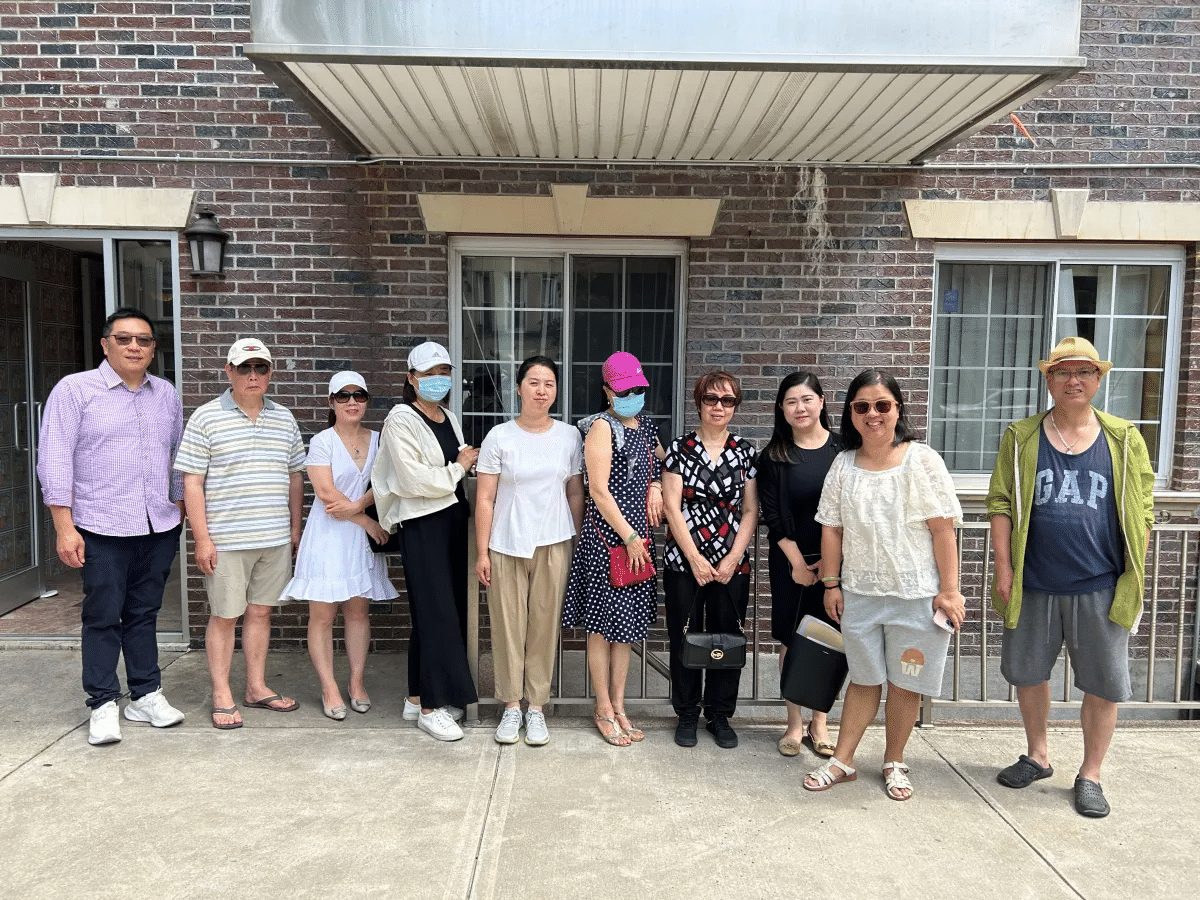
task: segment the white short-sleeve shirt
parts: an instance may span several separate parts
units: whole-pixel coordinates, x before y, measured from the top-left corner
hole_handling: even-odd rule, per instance
[[[537,547],[559,543],[574,537],[575,529],[565,491],[566,481],[583,471],[583,443],[577,428],[555,420],[547,432],[529,433],[512,421],[498,425],[489,432],[482,444],[476,467],[479,473],[499,475],[489,548],[513,557],[532,558]]]
[[[815,519],[822,524],[843,529],[841,582],[853,593],[870,596],[895,596],[912,599],[935,596],[939,590],[939,576],[927,519],[949,518],[960,524],[962,512],[951,477],[941,457],[928,445],[911,441],[901,464],[885,471],[870,471],[856,466],[856,450],[845,451],[837,456],[827,474]]]

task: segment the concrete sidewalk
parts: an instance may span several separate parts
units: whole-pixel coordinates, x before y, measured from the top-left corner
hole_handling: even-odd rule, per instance
[[[859,780],[811,795],[799,784],[816,757],[781,758],[775,748],[777,725],[739,723],[740,748],[721,751],[702,733],[699,747],[685,751],[671,742],[673,722],[635,717],[648,733],[644,744],[610,749],[584,719],[552,717],[549,747],[499,746],[492,741],[493,717],[453,745],[437,743],[400,718],[402,656],[373,656],[368,677],[374,709],[339,723],[324,718],[307,656],[275,652],[270,658],[271,685],[304,705],[290,715],[245,709],[246,728],[222,733],[211,728],[204,654],[164,654],[164,689],[188,720],[163,731],[122,720],[122,743],[89,747],[75,650],[0,650],[0,846],[4,863],[0,898],[458,898],[791,898],[1167,898],[1195,896],[1200,875],[1200,795],[1195,780],[1200,731],[1193,723],[1119,727],[1104,782],[1114,812],[1107,820],[1084,820],[1071,807],[1071,784],[1082,753],[1077,728],[1057,728],[1051,738],[1056,775],[1021,792],[999,787],[994,774],[1025,748],[1019,728],[945,725],[915,732],[908,749],[916,795],[906,803],[891,802],[882,790],[882,728],[870,728],[859,754]]]

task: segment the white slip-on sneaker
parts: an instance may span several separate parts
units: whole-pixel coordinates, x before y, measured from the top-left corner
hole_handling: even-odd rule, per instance
[[[89,744],[96,745],[119,742],[121,738],[119,718],[119,710],[116,701],[109,701],[92,711],[89,724]]]
[[[420,713],[417,722],[417,727],[426,732],[436,739],[442,741],[457,741],[464,737],[463,731],[454,721],[446,707],[432,710],[429,714]]]
[[[152,726],[160,728],[172,726],[183,721],[185,717],[183,712],[171,706],[163,694],[161,688],[136,700],[132,700],[124,709],[124,716],[127,720],[135,722],[149,722]]]
[[[541,746],[547,744],[550,738],[543,710],[530,708],[527,712],[525,718],[525,744],[532,746]]]
[[[421,707],[417,704],[413,704],[406,696],[402,716],[404,721],[417,721],[421,713]],[[446,710],[451,716],[454,721],[461,721],[464,716],[464,710],[453,706],[441,707]]]
[[[519,739],[522,722],[522,714],[519,706],[505,708],[500,722],[495,733],[495,742],[502,744],[515,744]]]

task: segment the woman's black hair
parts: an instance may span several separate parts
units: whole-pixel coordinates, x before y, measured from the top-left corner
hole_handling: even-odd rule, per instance
[[[402,400],[410,404],[414,404],[418,398],[415,387],[406,375],[403,382],[402,389]],[[416,371],[410,368],[409,375],[415,375]]]
[[[554,360],[544,355],[534,355],[524,360],[518,370],[515,383],[519,386],[523,381],[530,369],[536,366],[541,366],[549,369],[553,374],[556,381],[560,378],[558,365]]]
[[[817,376],[812,372],[801,370],[789,374],[782,379],[778,390],[774,408],[774,430],[765,451],[768,458],[777,462],[790,462],[793,458],[794,439],[791,426],[787,421],[782,408],[782,404],[788,392],[794,388],[802,385],[809,388],[819,397],[824,399],[823,389]],[[826,404],[822,404],[819,419],[820,425],[827,431],[831,430]]]
[[[875,385],[882,385],[891,393],[898,406],[898,420],[896,425],[893,446],[916,439],[916,434],[906,420],[906,408],[901,390],[895,378],[888,373],[878,369],[868,369],[859,373],[848,386],[841,421],[841,432],[843,448],[847,450],[856,450],[862,446],[862,436],[853,425],[851,405],[858,391],[866,386]]]

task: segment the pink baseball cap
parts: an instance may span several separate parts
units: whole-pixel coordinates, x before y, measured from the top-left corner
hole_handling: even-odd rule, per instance
[[[619,351],[608,358],[603,365],[602,372],[604,382],[615,391],[619,392],[637,386],[649,387],[640,363],[631,353]]]

